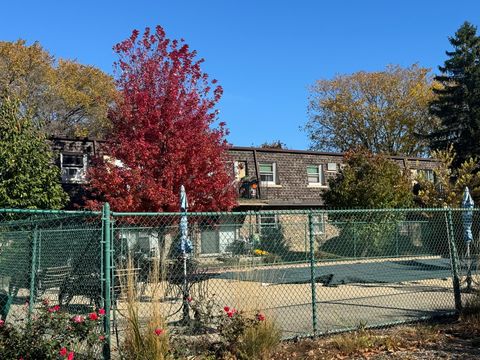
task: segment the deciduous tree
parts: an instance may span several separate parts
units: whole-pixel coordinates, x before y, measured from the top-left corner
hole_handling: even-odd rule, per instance
[[[60,184],[60,175],[59,168],[52,163],[53,155],[44,135],[34,125],[30,117],[21,114],[19,102],[8,97],[3,97],[0,102],[0,208],[11,207],[11,208],[54,209],[61,208],[67,201],[67,197]]]
[[[387,209],[400,208],[406,208],[412,205],[413,197],[411,180],[396,163],[382,155],[376,155],[364,149],[356,149],[345,153],[344,167],[336,178],[329,181],[330,188],[324,194],[326,207],[347,209],[358,208],[366,209],[371,208],[385,209],[383,211],[355,213],[347,212],[332,213],[330,217],[339,223],[340,232],[339,237],[330,241],[321,249],[347,256],[390,256],[396,253],[395,242],[395,236],[398,225],[404,218],[405,213]]]
[[[97,165],[90,170],[89,175],[92,193],[97,199],[88,202],[89,206],[95,208],[100,206],[102,200],[109,201],[115,210],[142,211],[179,211],[179,186],[185,185],[191,210],[229,210],[235,203],[236,193],[233,187],[233,175],[227,170],[226,153],[228,145],[225,140],[226,130],[223,122],[214,127],[218,112],[214,108],[222,94],[222,89],[201,70],[202,59],[182,41],[166,39],[164,30],[159,26],[152,33],[148,27],[141,36],[136,29],[129,38],[113,47],[119,57],[117,65],[117,83],[121,91],[121,99],[118,106],[109,115],[113,126],[105,151],[111,159],[97,159]]]
[[[275,149],[288,149],[285,143],[280,140],[274,140],[270,142],[265,142],[259,146],[262,148]]]
[[[309,109],[310,118],[306,126],[311,142],[311,148],[317,150],[346,151],[355,146],[361,146],[375,153],[416,156],[426,151],[427,142],[416,135],[431,130],[435,124],[435,119],[428,114],[428,104],[433,98],[432,85],[428,69],[413,65],[407,68],[396,66],[388,66],[385,71],[373,72],[358,72],[351,75],[339,75],[330,80],[319,80],[311,89]]]
[[[430,112],[441,120],[441,126],[428,136],[432,148],[436,150],[447,150],[451,143],[456,156],[452,164],[457,167],[471,156],[480,156],[480,39],[476,33],[476,27],[466,21],[458,30],[453,38],[448,39],[454,50],[445,52],[449,58],[445,61],[444,66],[440,66],[441,75],[434,78],[442,86],[433,90],[438,95],[430,104]]]
[[[116,91],[113,78],[95,67],[83,65],[75,61],[59,59],[58,61],[37,43],[28,46],[22,39],[16,42],[0,42],[0,93],[7,92],[20,101],[22,111],[27,111],[32,115],[32,119],[48,134],[101,137],[106,133],[110,125],[107,119],[108,109],[115,99]]]

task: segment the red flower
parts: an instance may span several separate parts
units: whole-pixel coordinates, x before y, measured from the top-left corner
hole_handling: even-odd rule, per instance
[[[2,327],[4,325],[5,321],[1,319],[0,320],[0,327]]]
[[[227,306],[226,306],[222,309],[224,309],[224,311],[228,313],[230,310],[231,309]]]
[[[95,312],[93,312],[88,315],[88,316],[90,320],[95,321],[99,319],[99,317],[97,313]]]
[[[105,309],[101,308],[98,310],[98,314],[103,316],[103,315],[107,314],[106,313]]]
[[[191,303],[193,301],[192,297],[188,297],[187,300],[187,302]]]
[[[156,328],[155,331],[154,331],[157,336],[159,336],[163,334],[164,332],[164,330],[159,328]]]
[[[59,352],[59,355],[63,357],[67,356],[68,351],[66,347],[62,347]]]
[[[264,314],[260,313],[259,312],[256,316],[257,320],[260,321],[264,321],[266,318]]]
[[[105,340],[105,336],[101,335],[100,334],[99,339],[100,341],[104,341]]]
[[[74,358],[74,352],[72,351],[73,352],[69,352],[67,359],[68,360],[73,360]]]
[[[56,312],[60,310],[60,306],[59,305],[55,305],[57,306],[54,306],[48,309],[49,312],[51,313]]]

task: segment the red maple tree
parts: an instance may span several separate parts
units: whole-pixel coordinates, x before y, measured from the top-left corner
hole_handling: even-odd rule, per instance
[[[179,193],[181,184],[186,187],[190,211],[209,211],[230,210],[236,203],[236,193],[233,183],[233,174],[228,170],[227,152],[228,144],[225,139],[227,132],[224,122],[214,126],[219,111],[214,108],[224,91],[200,69],[203,59],[198,60],[196,51],[191,51],[184,40],[168,40],[162,27],[157,26],[154,33],[147,27],[142,35],[135,29],[131,36],[113,47],[120,60],[115,64],[118,86],[121,92],[120,101],[111,112],[112,132],[103,152],[109,156],[97,158],[88,174],[90,191],[96,199],[87,201],[87,207],[97,209],[107,200],[115,211],[147,211],[158,212],[179,210]]]

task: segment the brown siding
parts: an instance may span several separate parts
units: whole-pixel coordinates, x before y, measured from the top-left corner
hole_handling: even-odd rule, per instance
[[[335,172],[327,171],[327,163],[333,163],[342,164],[343,160],[343,154],[306,151],[280,150],[278,149],[256,149],[257,162],[273,162],[276,164],[277,176],[277,186],[260,185],[260,200],[264,200],[264,206],[280,206],[284,205],[310,207],[320,206],[323,204],[322,195],[326,188],[308,187],[307,168],[308,165],[323,165],[326,182],[337,175],[339,169]],[[257,178],[254,161],[253,148],[241,148],[233,147],[229,150],[229,154],[232,161],[243,161],[247,162],[247,176],[251,179]],[[396,157],[392,157],[392,160],[402,168],[406,165],[408,169],[434,169],[436,162],[431,159]],[[249,201],[240,201],[241,206],[248,206],[253,202]]]
[[[256,151],[257,163],[274,162],[276,166],[277,186],[267,186],[260,184],[260,199],[240,200],[240,209],[264,207],[280,208],[299,207],[307,208],[312,207],[318,207],[323,205],[322,195],[327,187],[308,187],[307,165],[323,165],[325,182],[336,176],[339,172],[330,172],[326,170],[328,163],[342,164],[344,154],[322,152],[240,147],[233,147],[228,150],[228,168],[233,172],[233,161],[244,161],[247,165],[246,173],[248,178],[257,180],[256,168],[254,158],[254,150]],[[52,149],[58,152],[88,154],[89,160],[95,155],[101,154],[104,141],[99,140],[85,139],[51,138]],[[416,169],[433,169],[436,165],[436,160],[421,158],[391,157],[401,168]]]

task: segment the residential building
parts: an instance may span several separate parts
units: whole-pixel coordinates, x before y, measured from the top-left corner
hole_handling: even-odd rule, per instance
[[[319,208],[323,207],[322,193],[328,188],[328,180],[336,176],[342,167],[343,159],[343,153],[246,147],[233,146],[229,150],[230,166],[237,181],[239,199],[237,210],[311,208]],[[53,150],[58,154],[57,163],[61,170],[63,186],[76,201],[85,181],[85,173],[94,156],[102,153],[102,146],[105,141],[85,138],[68,138],[56,137],[51,139]],[[433,170],[436,164],[434,160],[427,158],[392,156],[391,159],[404,169],[408,169],[413,175],[423,171],[425,178],[433,180]]]
[[[322,208],[323,204],[322,194],[328,187],[328,180],[337,176],[343,165],[343,154],[327,152],[241,147],[232,147],[229,151],[233,164],[234,173],[239,183],[239,204],[238,209],[280,209],[303,208]],[[414,175],[420,172],[424,173],[427,179],[433,179],[433,170],[437,164],[434,160],[427,158],[392,156],[391,159],[397,163],[402,169],[407,169]]]
[[[243,215],[222,218],[215,226],[198,228],[190,233],[198,255],[216,255],[233,252],[234,248],[266,233],[280,234],[292,252],[307,253],[310,230],[306,215],[298,214],[284,215],[267,211],[293,209],[322,209],[324,205],[322,195],[328,187],[328,180],[337,176],[343,165],[343,154],[326,152],[233,146],[229,150],[229,162],[226,166],[230,167],[238,188],[238,206],[233,210]],[[101,149],[105,141],[90,139],[74,139],[57,137],[51,139],[53,149],[58,154],[57,163],[61,168],[62,184],[74,203],[82,203],[85,174],[95,155],[106,155]],[[433,170],[437,164],[433,159],[393,156],[390,158],[401,167],[415,174],[422,172],[427,179],[433,180]],[[146,230],[138,231],[125,230],[124,237],[131,243],[141,243],[152,249],[158,248],[158,234],[150,233]],[[319,243],[339,234],[337,229],[328,225],[322,214],[314,217],[313,234]],[[264,210],[263,213],[247,213],[252,210]],[[166,244],[170,242],[164,239],[162,243]]]

